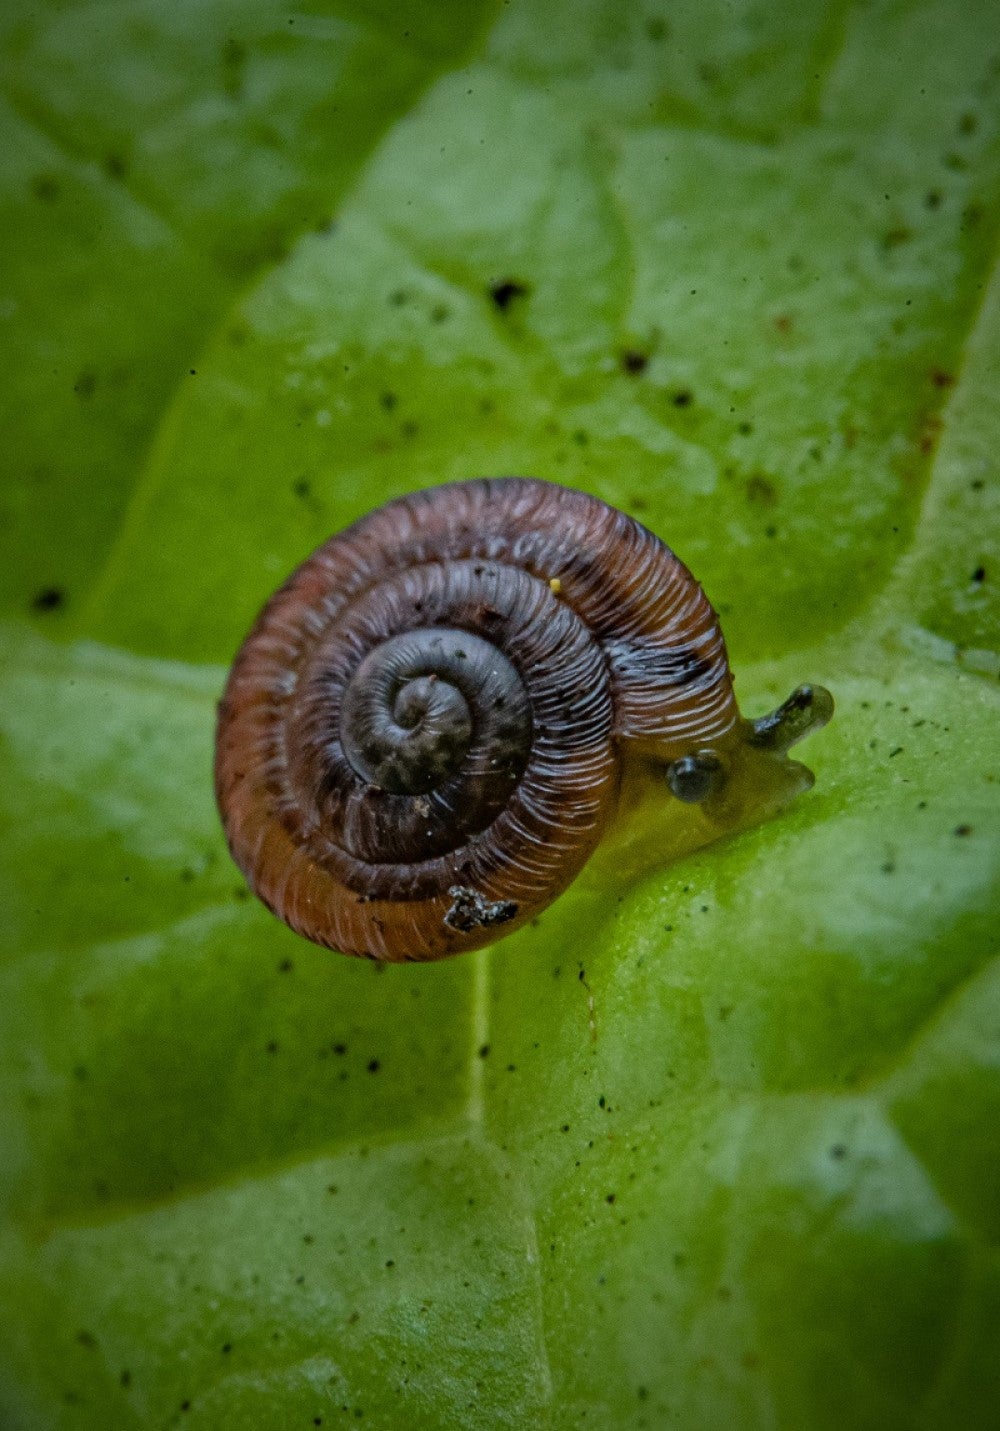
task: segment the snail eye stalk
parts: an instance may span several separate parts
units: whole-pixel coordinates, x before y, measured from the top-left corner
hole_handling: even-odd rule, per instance
[[[774,711],[752,722],[749,743],[755,748],[783,753],[814,731],[826,725],[834,713],[834,699],[826,688],[818,685],[801,685]]]

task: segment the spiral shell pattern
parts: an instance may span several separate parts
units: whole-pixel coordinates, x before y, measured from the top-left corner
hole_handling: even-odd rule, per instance
[[[294,929],[319,945],[380,960],[431,960],[490,942],[538,913],[571,882],[591,854],[614,812],[625,748],[666,761],[727,735],[738,719],[724,642],[712,607],[687,569],[665,545],[633,519],[589,495],[532,478],[474,479],[404,496],[365,517],[321,546],[269,601],[236,658],[219,710],[215,789],[232,855],[261,899]]]

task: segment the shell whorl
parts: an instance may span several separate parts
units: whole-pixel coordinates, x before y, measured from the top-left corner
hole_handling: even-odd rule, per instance
[[[473,479],[398,498],[324,543],[268,602],[235,661],[219,711],[215,786],[231,851],[260,898],[298,932],[327,947],[384,960],[436,958],[489,942],[534,915],[566,887],[589,857],[614,811],[625,748],[668,761],[725,736],[739,720],[721,631],[712,608],[691,574],[666,546],[633,519],[588,495],[531,478]]]

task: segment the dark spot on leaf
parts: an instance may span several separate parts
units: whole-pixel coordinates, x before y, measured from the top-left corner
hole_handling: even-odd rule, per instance
[[[516,279],[508,277],[491,284],[488,289],[489,296],[497,308],[502,312],[506,312],[517,299],[525,298],[530,292],[529,285]]]
[[[972,826],[968,824],[961,824],[954,828],[954,835],[957,837],[966,837],[972,833]]]
[[[41,589],[32,600],[32,608],[39,612],[46,612],[55,611],[63,608],[66,602],[66,592],[61,588],[52,586]]]
[[[687,389],[681,389],[674,393],[672,400],[673,405],[678,408],[684,408],[689,406],[693,403],[694,397],[693,393]]]
[[[222,82],[223,90],[230,99],[235,100],[240,98],[243,92],[244,74],[247,52],[245,45],[233,37],[228,37],[225,42],[222,51]]]
[[[745,489],[748,502],[764,506],[772,506],[776,503],[778,495],[774,483],[767,477],[760,473],[754,473],[747,481]]]
[[[912,237],[912,232],[910,228],[901,224],[892,227],[883,234],[882,241],[883,248],[889,251],[909,241]]]
[[[35,198],[42,202],[50,203],[59,198],[61,191],[61,185],[56,177],[48,174],[39,174],[32,180],[31,189]]]
[[[93,395],[97,385],[96,375],[90,371],[84,371],[79,375],[74,384],[73,389],[74,393],[83,399],[87,399]]]
[[[622,351],[620,355],[620,363],[623,370],[626,374],[633,375],[641,374],[649,364],[649,355],[641,350],[630,348]]]
[[[979,565],[973,572],[971,578],[972,583],[977,584],[982,584],[986,578],[986,571],[984,565]]]

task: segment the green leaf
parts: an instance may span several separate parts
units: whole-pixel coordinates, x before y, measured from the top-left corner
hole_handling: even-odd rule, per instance
[[[966,1428],[994,1426],[1000,1387],[1000,531],[999,36],[989,0],[834,3],[374,3],[22,4],[3,15],[0,308],[10,355],[0,390],[6,449],[0,691],[0,1191],[0,1424],[17,1428],[365,1426],[369,1427]],[[681,552],[720,609],[745,712],[758,714],[806,678],[831,686],[839,711],[807,750],[818,784],[780,819],[668,866],[669,807],[642,811],[539,922],[486,951],[432,967],[375,969],[303,944],[250,897],[227,856],[211,798],[212,719],[227,663],[266,595],[327,534],[392,495],[451,478],[513,470],[581,486],[637,515]]]

